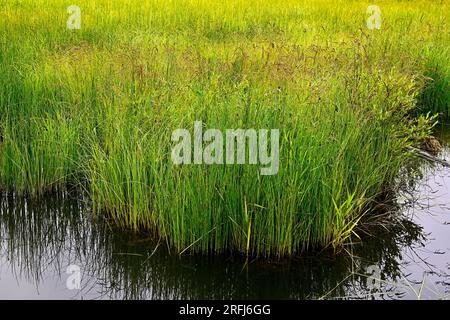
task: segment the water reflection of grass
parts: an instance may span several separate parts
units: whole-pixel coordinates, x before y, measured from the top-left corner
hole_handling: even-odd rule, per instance
[[[89,220],[88,208],[78,199],[60,195],[48,195],[47,201],[25,200],[21,197],[3,196],[0,214],[0,236],[3,240],[0,248],[2,255],[14,269],[19,280],[42,286],[54,286],[52,277],[53,271],[64,276],[66,266],[74,262],[80,265],[83,275],[82,290],[78,295],[93,298],[161,299],[170,298],[224,299],[233,298],[286,298],[303,299],[349,297],[361,297],[380,294],[367,287],[367,269],[374,265],[379,267],[381,279],[385,282],[401,280],[400,264],[402,248],[419,246],[423,237],[420,227],[408,220],[401,219],[396,222],[379,224],[379,228],[371,227],[371,235],[365,235],[362,242],[347,248],[351,254],[333,255],[328,252],[316,253],[295,259],[277,260],[255,259],[247,262],[240,256],[227,255],[220,257],[208,257],[193,255],[180,256],[167,251],[164,244],[146,240],[131,234],[116,232],[105,223],[92,224]]]
[[[434,284],[427,283],[427,276],[425,272],[423,278],[420,282],[409,280],[406,276],[402,276],[401,278],[394,281],[391,279],[385,280],[381,278],[374,278],[375,281],[379,283],[380,287],[381,288],[370,291],[350,294],[348,292],[342,296],[332,296],[333,299],[373,299],[392,300],[390,299],[398,300],[402,299],[415,300],[431,299],[436,300],[448,300],[450,297],[450,293],[444,292]],[[348,276],[358,276],[369,281],[372,277],[366,274],[355,273]],[[322,298],[328,297],[328,294]],[[426,296],[424,296],[424,292],[426,292]]]

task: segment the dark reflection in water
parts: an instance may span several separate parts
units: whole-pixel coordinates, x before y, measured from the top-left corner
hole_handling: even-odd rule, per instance
[[[241,257],[224,256],[220,257],[181,256],[167,251],[164,243],[157,243],[135,235],[116,232],[106,223],[91,222],[89,207],[77,194],[55,194],[37,200],[6,194],[1,195],[0,222],[0,298],[13,299],[109,299],[114,298],[137,299],[304,299],[330,298],[385,299],[446,298],[450,287],[449,269],[450,265],[450,211],[450,169],[423,164],[422,176],[415,180],[414,189],[399,195],[400,209],[389,214],[390,218],[381,225],[374,221],[369,234],[360,229],[364,241],[344,248],[351,254],[332,255],[328,252],[313,254],[285,261],[251,260],[247,262]],[[71,275],[66,272],[70,265],[78,266],[81,273],[81,289],[69,289],[66,282]],[[440,157],[450,158],[450,149],[446,149]]]

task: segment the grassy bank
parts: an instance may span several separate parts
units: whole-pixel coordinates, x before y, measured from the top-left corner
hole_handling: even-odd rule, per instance
[[[368,30],[366,24],[368,3],[361,1],[201,1],[99,1],[77,1],[81,9],[81,30],[66,30],[68,2],[60,1],[0,1],[0,42],[0,182],[4,188],[35,193],[70,182],[86,186],[96,213],[108,215],[119,227],[147,230],[178,251],[218,252],[232,250],[261,255],[285,255],[297,253],[306,248],[330,245],[337,246],[345,242],[370,204],[392,181],[407,157],[403,149],[427,133],[430,123],[424,118],[411,118],[412,110],[449,113],[449,63],[448,2],[424,1],[380,2],[382,25],[381,30]],[[263,177],[255,165],[174,165],[171,160],[172,130],[179,128],[191,129],[195,120],[203,121],[205,128],[275,128],[280,130],[280,167],[277,175]]]

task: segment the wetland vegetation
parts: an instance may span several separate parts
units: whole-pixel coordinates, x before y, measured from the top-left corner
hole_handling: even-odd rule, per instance
[[[0,184],[3,191],[31,197],[77,188],[88,198],[92,212],[118,228],[145,233],[175,252],[219,253],[236,252],[254,256],[292,256],[314,248],[340,248],[358,234],[356,230],[361,218],[371,212],[381,195],[394,189],[399,173],[412,156],[408,149],[431,135],[437,113],[442,119],[450,114],[449,1],[380,1],[382,22],[380,30],[366,27],[368,1],[214,0],[76,1],[81,10],[81,29],[72,31],[66,28],[68,2],[62,1],[0,0]],[[192,129],[194,121],[202,121],[205,129],[279,129],[279,169],[276,175],[259,175],[259,165],[176,165],[171,162],[172,132],[180,128]]]

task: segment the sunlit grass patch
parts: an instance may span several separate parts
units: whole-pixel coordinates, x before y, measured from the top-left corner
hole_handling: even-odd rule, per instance
[[[338,248],[352,236],[361,216],[369,211],[372,201],[391,184],[408,157],[404,149],[429,130],[432,121],[412,116],[419,111],[448,113],[449,54],[448,4],[429,1],[380,2],[383,20],[381,30],[368,30],[366,24],[368,3],[361,1],[197,1],[79,1],[82,16],[81,30],[66,29],[67,3],[55,1],[4,1],[0,14],[5,18],[0,21],[0,180],[2,187],[36,194],[71,181],[84,187],[91,198],[95,214],[104,214],[120,227],[151,232],[179,252],[217,253],[231,250],[254,255],[293,255],[305,249],[328,246]],[[201,120],[205,127],[223,130],[237,128],[280,129],[280,171],[274,176],[260,176],[256,166],[203,165],[177,166],[170,161],[172,130],[189,127]]]

